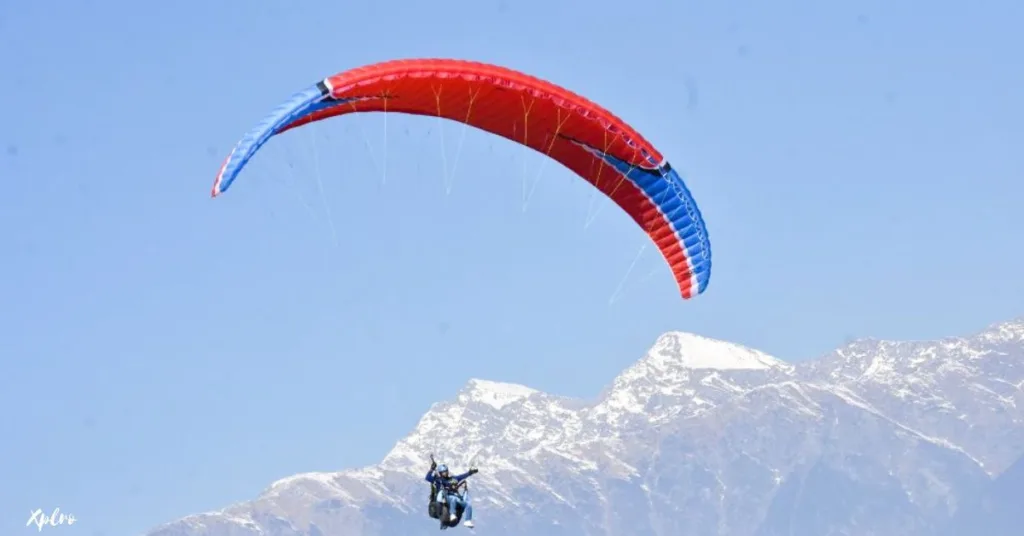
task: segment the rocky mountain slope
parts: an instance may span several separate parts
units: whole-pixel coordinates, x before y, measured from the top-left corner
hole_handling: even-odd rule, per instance
[[[435,404],[378,465],[355,470],[297,475],[274,483],[254,500],[215,512],[191,516],[154,529],[148,536],[322,536],[431,534],[439,528],[426,514],[425,453],[433,452],[459,468],[474,462],[484,469],[471,480],[478,533],[490,535],[704,535],[765,536],[1017,534],[1021,525],[1018,505],[1024,486],[1024,368],[1024,319],[997,324],[971,337],[912,342],[859,340],[815,361],[793,365],[746,347],[676,331],[662,335],[644,357],[619,375],[596,402],[584,403],[519,386],[480,380],[470,381],[454,400]]]

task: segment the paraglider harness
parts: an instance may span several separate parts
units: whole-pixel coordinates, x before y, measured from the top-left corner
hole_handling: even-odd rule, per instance
[[[465,497],[468,490],[468,483],[464,479],[453,487],[443,485],[440,480],[435,478],[430,487],[430,495],[428,501],[428,513],[429,517],[439,520],[441,530],[458,526],[464,512],[464,507],[461,503],[456,505],[455,516],[455,520],[451,519],[451,514],[448,500],[450,493],[457,493]],[[437,501],[438,492],[443,492],[442,501]],[[430,462],[434,463],[433,455]]]

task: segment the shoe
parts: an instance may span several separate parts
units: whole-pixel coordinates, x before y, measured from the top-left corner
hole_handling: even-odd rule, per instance
[[[463,524],[466,528],[470,528],[470,529],[474,528],[474,526],[473,521],[469,520],[467,522],[466,520]]]

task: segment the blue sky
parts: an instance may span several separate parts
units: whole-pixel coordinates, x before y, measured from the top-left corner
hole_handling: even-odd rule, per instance
[[[1019,67],[1021,2],[921,3],[695,2],[634,0],[628,3],[452,0],[445,2],[121,2],[0,2],[0,60],[4,68],[0,130],[0,302],[0,530],[18,535],[33,508],[59,508],[78,517],[75,533],[136,534],[159,523],[253,497],[273,480],[298,472],[353,467],[378,461],[434,401],[451,397],[471,377],[517,382],[566,395],[592,397],[667,329],[685,330],[748,344],[788,360],[811,359],[854,337],[929,338],[970,332],[1024,313],[1024,185],[1024,72]],[[502,139],[467,130],[454,172],[461,125],[390,115],[352,116],[299,130],[271,141],[223,198],[209,199],[210,182],[230,146],[278,102],[328,74],[388,58],[428,56],[459,57],[498,63],[538,75],[587,95],[637,127],[682,171],[707,220],[715,262],[708,293],[684,303],[660,255],[646,247],[613,304],[610,299],[646,239],[626,216],[565,170]],[[523,208],[523,177],[534,192]]]

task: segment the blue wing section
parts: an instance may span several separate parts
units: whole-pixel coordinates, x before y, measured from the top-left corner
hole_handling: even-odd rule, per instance
[[[637,187],[659,211],[678,242],[686,261],[692,284],[696,289],[696,294],[703,293],[709,284],[711,268],[711,248],[703,217],[691,193],[678,173],[666,162],[659,165],[651,160],[650,167],[634,166],[619,158],[590,146],[580,141],[566,138],[604,161]],[[652,157],[645,155],[649,162]]]
[[[236,145],[224,163],[216,178],[211,195],[215,196],[227,190],[244,167],[264,144],[284,127],[296,120],[319,110],[340,104],[342,101],[332,100],[322,86],[318,84],[296,93],[276,108],[243,137]]]
[[[657,207],[672,228],[688,260],[692,276],[696,279],[697,293],[703,293],[709,284],[711,268],[711,250],[707,232],[702,215],[694,199],[682,179],[675,170],[666,164],[662,166],[656,171],[630,166],[624,162],[619,161],[612,164],[642,191]]]

